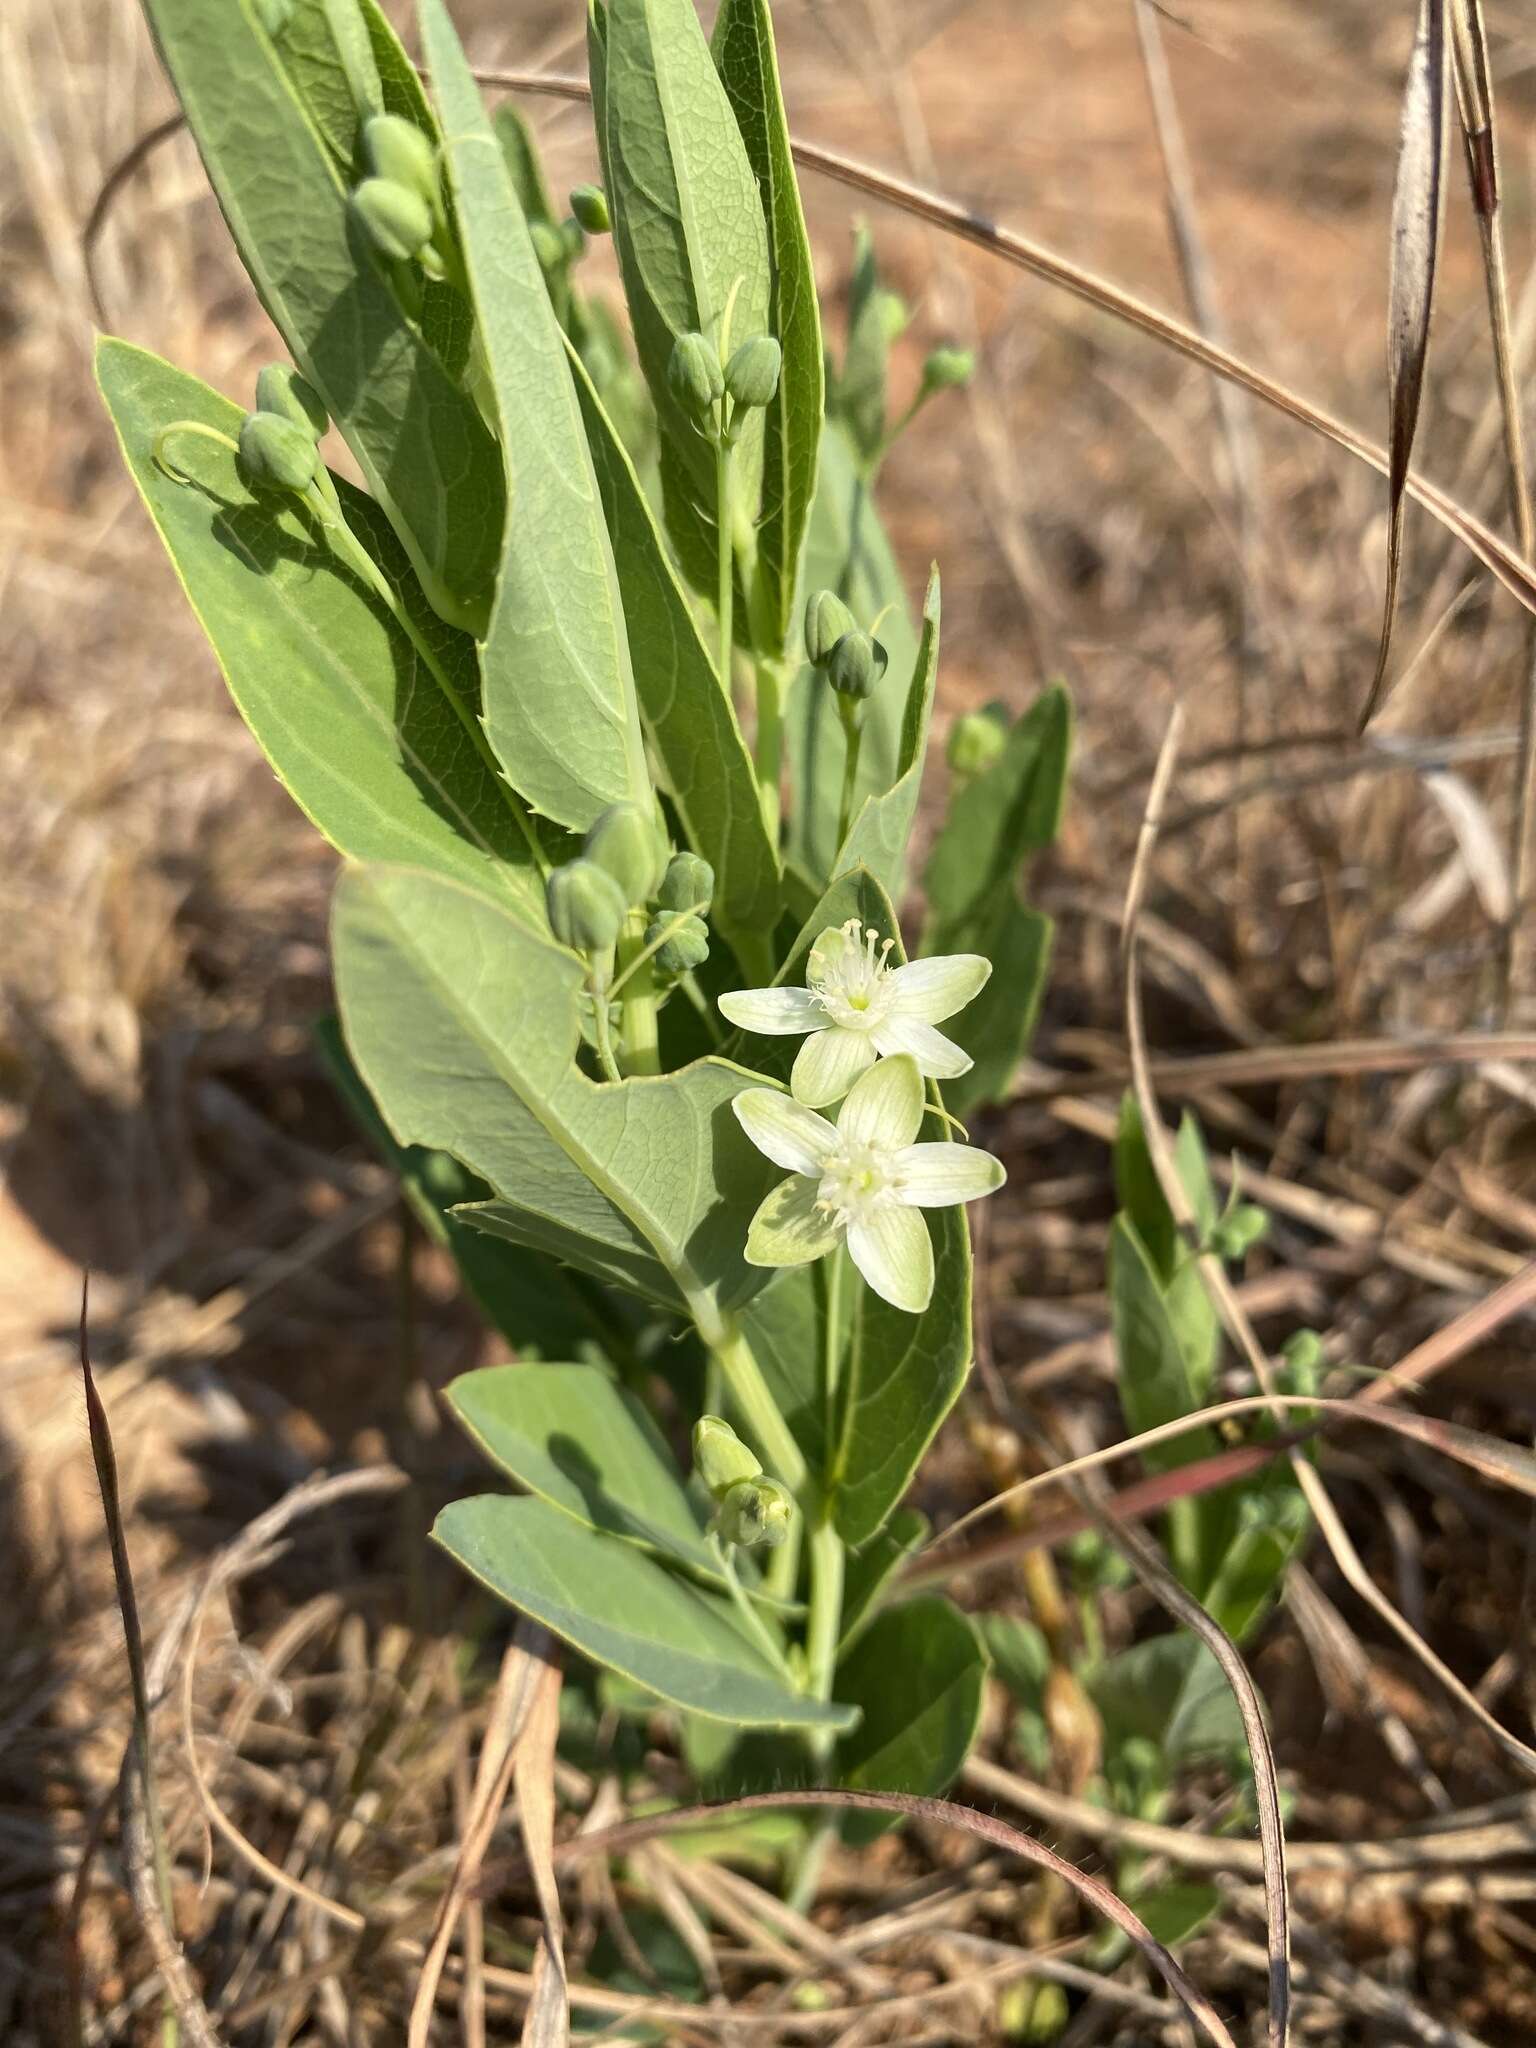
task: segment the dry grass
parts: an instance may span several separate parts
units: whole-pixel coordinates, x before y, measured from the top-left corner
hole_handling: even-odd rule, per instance
[[[0,1591],[0,2035],[24,2048],[66,2040],[66,1925],[78,1878],[86,2040],[156,2039],[160,1996],[126,1893],[113,1793],[129,1728],[128,1686],[71,1352],[80,1264],[97,1272],[96,1358],[115,1431],[150,1644],[259,1513],[325,1465],[398,1463],[415,1483],[293,1524],[284,1548],[215,1592],[190,1678],[198,1760],[219,1805],[281,1880],[208,1828],[174,1698],[156,1724],[180,1933],[228,2043],[401,2041],[420,1949],[453,1863],[499,1652],[488,1615],[419,1543],[432,1503],[474,1469],[429,1398],[482,1344],[435,1259],[413,1244],[315,1068],[305,1026],[327,1001],[322,924],[331,860],[278,792],[238,723],[114,455],[88,381],[89,314],[76,237],[106,165],[169,105],[130,0],[14,0],[0,12],[0,764],[0,1122],[8,1172],[0,1207]],[[1281,1048],[1261,1080],[1191,1081],[1216,1146],[1239,1146],[1280,1221],[1252,1288],[1266,1338],[1306,1321],[1332,1333],[1336,1355],[1381,1367],[1523,1265],[1536,1245],[1531,1068],[1450,1062],[1322,1079],[1287,1068],[1286,1047],[1483,1029],[1492,1022],[1524,634],[1515,605],[1412,514],[1389,732],[1454,742],[1434,773],[1347,740],[1373,668],[1385,539],[1380,481],[1290,425],[1254,419],[1255,532],[1238,517],[1208,380],[1101,318],[901,220],[879,220],[883,247],[928,336],[977,331],[988,370],[973,405],[933,409],[890,464],[891,519],[913,576],[936,553],[946,574],[946,707],[1071,679],[1083,736],[1066,836],[1038,891],[1061,928],[1037,1076],[997,1127],[1015,1192],[985,1236],[984,1372],[923,1483],[948,1517],[1021,1468],[1118,1434],[1105,1336],[1106,1127],[1125,1059],[1115,929],[1152,761],[1176,696],[1191,726],[1141,930],[1154,1054]],[[1536,1817],[1529,1792],[1315,1552],[1256,1658],[1299,1842],[1408,1841],[1396,1862],[1297,1863],[1298,2040],[1516,2043],[1536,2028]],[[783,0],[790,102],[798,127],[989,209],[1182,312],[1132,6],[1011,0]],[[1235,346],[1378,433],[1384,424],[1385,234],[1408,7],[1196,0],[1162,21],[1210,273]],[[1174,2038],[1133,1964],[1083,1997],[1080,1919],[1049,1886],[923,1827],[837,1863],[814,1923],[776,1912],[750,1882],[653,1847],[612,1886],[591,1868],[564,1881],[573,1978],[597,1942],[624,1955],[632,1917],[659,1912],[757,2039],[989,2040],[1020,1949],[1073,1990],[1075,2045]],[[1529,1734],[1527,1519],[1504,1498],[1376,1433],[1321,1468],[1377,1583],[1512,1729]],[[103,252],[114,325],[236,393],[269,349],[189,147],[173,143],[135,180]],[[1503,527],[1502,435],[1477,258],[1457,164],[1422,444],[1426,469]],[[1067,1701],[1045,1785],[1019,1786],[999,1703],[972,1795],[1014,1801],[1080,1862],[1112,1853],[1074,1802],[1094,1740]],[[1517,329],[1530,330],[1532,47],[1521,7],[1492,6]],[[1434,1382],[1431,1410],[1521,1438],[1534,1424],[1529,1320],[1502,1329]],[[1241,2033],[1263,2014],[1262,1892],[1242,1841],[1219,1925],[1187,1958]],[[512,2041],[539,1922],[534,1889],[514,1872],[486,1880],[485,2039]],[[569,7],[480,21],[485,62],[570,62]],[[1044,1611],[1051,1583],[1027,1557],[961,1583],[963,1596]],[[849,199],[825,184],[809,194],[830,297],[840,278]],[[558,1778],[564,1815],[613,1816],[602,1750]],[[589,172],[580,111],[543,109],[560,180]],[[1222,1854],[1198,1781],[1170,1822],[1195,1855]],[[669,2039],[730,2039],[718,2021],[678,2016],[635,1979]],[[474,2039],[456,2016],[452,1962],[434,2039]],[[1124,1639],[1146,1610],[1127,1594],[1104,1617]],[[660,1747],[644,1763],[664,1791],[677,1775]],[[1510,1022],[1536,1025],[1529,986]]]

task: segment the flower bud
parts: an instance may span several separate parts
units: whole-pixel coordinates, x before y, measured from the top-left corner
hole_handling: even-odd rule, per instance
[[[652,919],[647,931],[647,943],[654,942],[664,931],[668,934],[654,956],[657,965],[667,973],[679,975],[703,966],[709,955],[709,939],[707,927],[696,914],[678,923],[675,913],[664,913]]]
[[[256,382],[257,412],[281,416],[316,440],[324,434],[329,426],[329,417],[319,396],[308,382],[288,363],[274,363],[266,366],[259,372]]]
[[[888,659],[884,648],[869,635],[856,629],[843,635],[833,647],[827,666],[828,680],[835,691],[849,699],[866,700],[872,693],[886,670]]]
[[[563,259],[567,264],[579,261],[585,253],[587,238],[578,220],[572,215],[561,222],[557,231],[561,239]]]
[[[381,177],[369,177],[352,192],[349,203],[351,211],[376,251],[390,261],[410,262],[429,244],[433,230],[432,212],[426,200],[415,189]]]
[[[822,667],[828,662],[837,643],[846,634],[856,629],[857,622],[846,604],[831,590],[825,589],[812,594],[805,605],[804,636],[807,659],[816,667]]]
[[[1210,1235],[1210,1249],[1223,1259],[1234,1262],[1243,1258],[1249,1250],[1266,1235],[1269,1225],[1269,1214],[1257,1204],[1239,1203],[1215,1225]]]
[[[588,859],[578,859],[551,872],[546,887],[546,906],[551,929],[558,941],[582,953],[602,952],[615,945],[629,908],[618,885],[607,871]]]
[[[692,1440],[694,1470],[717,1503],[721,1501],[732,1486],[743,1480],[757,1478],[762,1472],[760,1461],[723,1418],[706,1413],[695,1423]]]
[[[693,911],[701,916],[707,909],[713,897],[715,876],[710,862],[691,852],[679,852],[669,862],[658,893],[658,901],[662,909],[673,912]]]
[[[777,1547],[785,1541],[790,1531],[793,1508],[790,1496],[777,1481],[763,1477],[741,1479],[726,1492],[719,1509],[718,1530],[723,1541],[743,1547]]]
[[[1295,1332],[1283,1346],[1282,1355],[1296,1391],[1306,1393],[1314,1392],[1326,1357],[1322,1339],[1314,1330],[1304,1328]]]
[[[435,207],[440,197],[437,151],[428,135],[412,121],[397,115],[381,114],[370,117],[363,127],[363,150],[370,169],[375,176],[415,193],[431,207]]]
[[[979,775],[992,765],[1002,751],[1006,740],[1006,730],[998,719],[984,712],[966,714],[955,720],[950,730],[947,747],[948,764],[955,774],[967,777]]]
[[[607,234],[611,229],[611,220],[605,193],[599,185],[587,184],[573,189],[568,196],[572,214],[583,230],[590,235]]]
[[[529,223],[529,234],[541,271],[547,276],[562,269],[568,261],[568,253],[565,241],[559,229],[546,221],[535,220]]]
[[[681,334],[674,345],[668,365],[667,380],[673,396],[685,410],[701,418],[722,397],[725,387],[724,376],[716,349],[703,334],[695,332]]]
[[[925,360],[922,371],[922,387],[926,395],[961,387],[970,382],[975,370],[975,357],[972,351],[953,348],[940,348],[931,352]]]
[[[291,420],[272,412],[256,411],[246,417],[238,437],[240,467],[250,484],[295,493],[305,492],[314,480],[320,463],[314,435]]]
[[[623,802],[609,806],[591,825],[584,840],[584,855],[614,878],[628,907],[641,905],[653,898],[664,872],[666,850],[652,820],[638,804]]]
[[[277,39],[282,35],[291,21],[294,9],[294,0],[255,0],[255,10],[261,25],[270,38]]]
[[[763,408],[771,403],[778,389],[782,364],[782,352],[779,342],[771,336],[761,335],[745,340],[733,353],[724,371],[725,387],[736,404],[748,408]]]
[[[880,332],[887,345],[894,343],[905,331],[910,321],[910,309],[899,293],[889,289],[882,289],[876,294],[875,309]]]

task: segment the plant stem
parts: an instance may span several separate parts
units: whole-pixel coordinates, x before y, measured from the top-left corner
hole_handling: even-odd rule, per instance
[[[770,1664],[792,1687],[795,1683],[782,1647],[774,1638],[760,1614],[740,1584],[728,1545],[723,1544],[717,1536],[711,1536],[711,1544],[727,1583],[731,1598],[754,1640]]]
[[[610,988],[610,997],[617,997],[630,978],[650,961],[666,942],[692,918],[707,915],[710,905],[708,899],[690,905],[686,910],[671,915],[661,926],[653,940],[649,940],[630,960]]]
[[[810,1596],[806,1638],[807,1690],[815,1700],[830,1699],[842,1618],[845,1551],[828,1504],[823,1507],[810,1539]],[[824,1756],[830,1741],[820,1730],[814,1738],[818,1756]]]
[[[644,912],[631,912],[619,941],[620,983],[626,987],[621,1006],[621,1028],[624,1068],[630,1074],[654,1075],[660,1072],[657,1004],[645,939]]]
[[[610,948],[605,954],[594,956],[590,964],[588,987],[594,1007],[594,1031],[597,1053],[606,1078],[616,1082],[623,1078],[613,1047],[609,1009],[611,998],[612,952]]]
[[[706,1336],[733,1398],[771,1473],[797,1497],[804,1512],[808,1473],[805,1460],[770,1391],[745,1336],[734,1319],[728,1319]]]
[[[711,1005],[692,971],[680,976],[678,984],[685,997],[697,1012],[714,1047],[718,1049],[724,1043],[724,1036]]]
[[[774,846],[778,844],[780,824],[780,788],[782,753],[782,671],[777,663],[765,661],[756,665],[756,763],[761,805],[768,835]]]
[[[824,1261],[825,1293],[824,1363],[823,1382],[825,1426],[829,1473],[835,1456],[839,1436],[837,1399],[842,1347],[842,1316],[843,1282],[847,1259],[846,1248],[840,1243]]]
[[[862,737],[862,704],[855,699],[838,695],[838,712],[845,739],[845,761],[839,813],[838,842],[839,848],[845,842],[852,822]]]
[[[729,698],[731,690],[733,643],[734,565],[731,506],[731,467],[732,441],[724,422],[722,401],[722,422],[716,439],[717,591],[717,614],[719,626],[719,669],[721,686]]]

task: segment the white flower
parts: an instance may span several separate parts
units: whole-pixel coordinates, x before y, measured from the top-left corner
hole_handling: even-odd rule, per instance
[[[880,1055],[911,1055],[922,1075],[940,1079],[956,1078],[970,1070],[972,1058],[934,1027],[972,1001],[992,973],[986,957],[966,954],[923,959],[892,968],[886,963],[894,942],[854,919],[822,932],[807,957],[807,988],[780,987],[725,993],[718,998],[719,1009],[732,1023],[759,1034],[808,1035],[794,1062],[790,1086],[796,1099],[817,1108],[838,1101]]]
[[[928,1229],[917,1209],[957,1205],[994,1192],[1005,1180],[1001,1163],[983,1150],[951,1142],[916,1143],[924,1107],[923,1080],[911,1055],[898,1055],[876,1066],[853,1085],[835,1124],[775,1089],[748,1089],[734,1097],[732,1107],[753,1145],[792,1175],[769,1193],[751,1220],[745,1255],[750,1264],[779,1267],[810,1263],[834,1249],[845,1235],[853,1262],[873,1290],[896,1307],[916,1314],[927,1307],[934,1287],[934,1260]]]

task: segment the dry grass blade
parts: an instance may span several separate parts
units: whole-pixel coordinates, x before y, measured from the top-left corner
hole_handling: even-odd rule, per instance
[[[564,2048],[570,2037],[570,2019],[563,1944],[563,1919],[553,1860],[556,1809],[554,1781],[562,1671],[552,1642],[544,1638],[527,1724],[514,1752],[514,1775],[520,1828],[540,1907],[542,1929],[533,1969],[534,1988],[522,2032],[523,2048]]]
[[[1404,91],[1400,147],[1392,213],[1387,357],[1390,413],[1388,558],[1382,627],[1375,673],[1361,719],[1362,731],[1374,715],[1384,692],[1398,598],[1406,507],[1405,492],[1420,415],[1429,343],[1444,194],[1447,62],[1445,0],[1422,0]]]
[[[1389,473],[1388,453],[1370,438],[1277,379],[1113,283],[1013,229],[1005,228],[950,199],[828,148],[796,140],[792,145],[797,163],[933,225],[1084,301],[1228,380],[1381,473]],[[1429,479],[1410,473],[1405,492],[1427,510],[1532,613],[1536,615],[1536,572],[1499,535]],[[481,84],[577,101],[590,97],[585,79],[534,71],[490,70],[474,74]],[[128,175],[183,124],[175,120],[140,138],[103,181],[102,194],[120,191]],[[111,209],[99,194],[90,216],[83,254],[93,291],[99,296],[95,252]]]
[[[673,1809],[582,1836],[558,1846],[556,1862],[597,1853],[612,1854],[665,1833],[695,1828],[745,1812],[807,1806],[882,1812],[961,1830],[1052,1873],[1133,1941],[1209,2039],[1224,2048],[1236,2048],[1232,2036],[1216,2010],[1167,1949],[1113,1891],[1031,1837],[992,1816],[947,1800],[911,1795],[828,1789],[767,1792]]]
[[[165,1989],[168,2029],[183,2028],[195,2048],[218,2048],[218,2040],[175,1935],[169,1859],[153,1768],[150,1694],[141,1624],[127,1544],[112,1433],[88,1357],[89,1274],[82,1279],[79,1355],[91,1448],[99,1485],[129,1671],[133,1710],[132,1750],[136,1768],[122,1774],[124,1855],[133,1900],[153,1949]]]
[[[509,1793],[520,1745],[527,1735],[550,1666],[544,1633],[521,1620],[503,1660],[477,1764],[475,1783],[451,1880],[441,1902],[413,1998],[408,2033],[408,2048],[426,2048],[437,1991],[458,1919],[474,1893],[480,1867]]]

